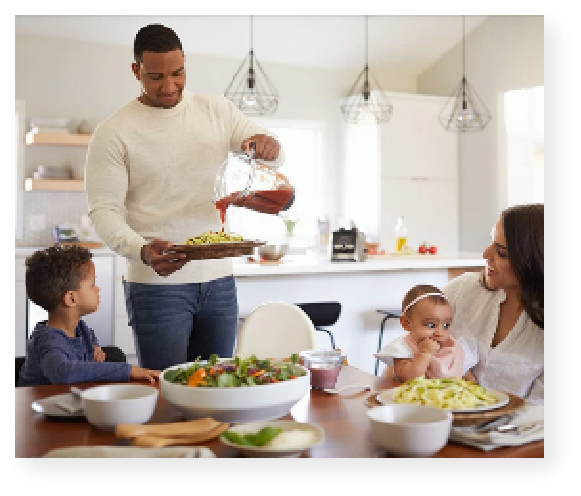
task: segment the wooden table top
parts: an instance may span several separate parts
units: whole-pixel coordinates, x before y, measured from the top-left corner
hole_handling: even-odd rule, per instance
[[[319,424],[325,432],[325,442],[302,455],[308,457],[347,457],[351,458],[366,457],[389,457],[388,453],[373,444],[365,401],[370,392],[366,391],[352,394],[331,395],[317,390],[311,390],[310,394],[301,399],[284,418],[301,422],[309,422]],[[33,401],[68,392],[69,385],[50,385],[46,386],[15,388],[16,403],[15,452],[16,457],[39,457],[56,448],[98,445],[127,445],[127,441],[116,438],[114,433],[99,430],[83,419],[63,419],[46,417],[32,410],[31,405]],[[544,441],[539,441],[516,447],[503,447],[488,452],[450,442],[434,457],[544,457]],[[371,384],[376,391],[393,387],[393,380],[385,377],[376,377],[352,367],[343,367],[336,386],[343,384]],[[160,396],[151,423],[175,422],[184,420],[180,413]],[[217,457],[240,457],[236,450],[222,444],[218,439],[201,444],[210,448]],[[104,383],[86,383],[77,385],[81,390]]]

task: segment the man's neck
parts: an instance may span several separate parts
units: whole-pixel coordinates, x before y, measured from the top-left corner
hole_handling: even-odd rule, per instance
[[[52,312],[49,312],[49,317],[47,323],[49,327],[55,328],[63,331],[69,338],[76,338],[76,331],[80,318],[76,313],[66,309],[58,309]]]

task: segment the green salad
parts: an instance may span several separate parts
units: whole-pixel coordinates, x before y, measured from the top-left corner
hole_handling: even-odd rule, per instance
[[[254,354],[247,358],[237,357],[221,360],[217,354],[212,354],[207,362],[199,362],[200,356],[189,367],[178,367],[165,372],[164,377],[166,381],[191,387],[240,387],[270,384],[289,380],[306,375],[306,372],[295,365],[298,361],[298,355],[294,354],[287,359],[276,361],[268,359],[258,359]]]

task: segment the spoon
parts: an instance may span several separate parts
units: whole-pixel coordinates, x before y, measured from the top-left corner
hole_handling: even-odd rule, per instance
[[[370,385],[347,385],[339,388],[333,388],[323,389],[326,393],[333,394],[337,394],[346,389],[351,388],[358,388],[364,390],[370,390],[372,389]]]
[[[66,401],[64,400],[56,402],[56,405],[63,410],[70,414],[75,414],[82,413],[83,409],[81,400],[83,391],[78,388],[74,386],[70,388],[70,391],[73,396],[72,402]]]

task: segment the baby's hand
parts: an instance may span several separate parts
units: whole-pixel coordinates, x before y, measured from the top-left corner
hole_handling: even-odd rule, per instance
[[[105,361],[106,356],[105,354],[100,347],[96,346],[94,346],[94,361],[97,362],[101,362]]]
[[[454,343],[453,339],[449,336],[444,340],[440,342],[440,346],[441,348],[446,347],[453,347]]]
[[[155,384],[155,380],[160,376],[160,371],[156,370],[152,370],[146,369],[136,366],[132,366],[131,371],[130,377],[134,379],[146,379]]]
[[[433,355],[439,351],[440,347],[439,343],[434,340],[430,338],[425,338],[418,343],[418,347],[419,351]]]

